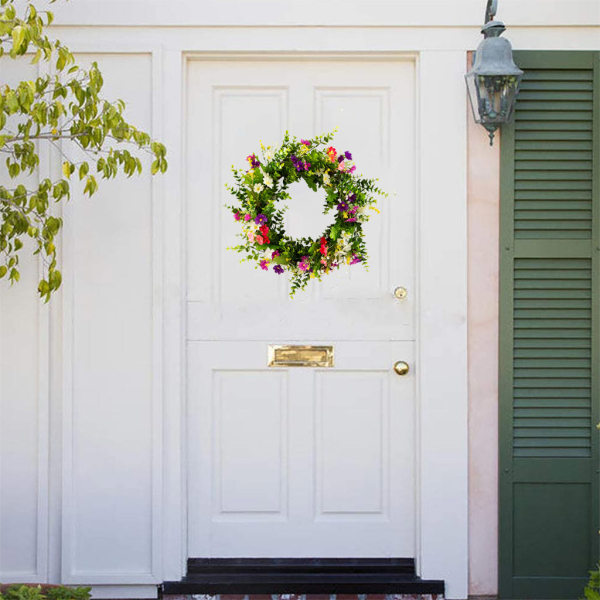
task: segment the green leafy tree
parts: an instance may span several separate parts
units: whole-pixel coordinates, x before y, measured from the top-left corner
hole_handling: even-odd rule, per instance
[[[43,61],[50,63],[50,74],[38,77],[33,81],[22,81],[14,87],[0,84],[0,152],[4,154],[7,176],[0,179],[0,278],[6,278],[13,283],[19,281],[19,253],[28,237],[33,241],[35,254],[41,255],[46,269],[37,289],[46,302],[61,283],[61,274],[57,266],[56,240],[63,222],[53,209],[53,204],[70,199],[71,193],[70,179],[75,178],[82,181],[84,195],[91,196],[98,190],[98,179],[112,179],[119,173],[131,176],[142,172],[142,162],[138,154],[140,150],[151,154],[151,174],[165,171],[167,167],[165,147],[126,121],[123,115],[125,105],[122,100],[111,102],[102,97],[103,78],[96,62],[88,69],[78,66],[71,52],[59,41],[49,39],[44,30],[52,23],[53,15],[48,11],[38,11],[31,2],[18,12],[14,0],[0,0],[0,56],[2,60],[17,59],[25,55],[31,56],[32,63]],[[32,189],[24,179],[34,172],[39,163],[39,149],[42,144],[50,144],[63,154],[62,178],[55,180],[44,178]],[[85,158],[76,160],[59,143],[68,139],[78,150],[72,153]]]

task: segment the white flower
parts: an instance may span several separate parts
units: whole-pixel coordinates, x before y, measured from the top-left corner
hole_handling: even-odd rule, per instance
[[[264,186],[260,183],[256,183],[253,187],[253,191],[257,193],[260,193],[264,188]]]
[[[368,220],[367,209],[368,211],[367,207],[359,207],[357,211],[357,216],[361,221],[365,221]]]
[[[273,180],[268,174],[263,172],[263,178],[264,184],[268,187],[272,187],[273,185]]]
[[[330,183],[330,177],[328,173],[324,173],[323,176],[323,184],[325,185],[329,185]]]
[[[268,149],[266,149],[263,153],[264,158],[267,162],[272,160],[274,158],[274,154],[272,150]]]

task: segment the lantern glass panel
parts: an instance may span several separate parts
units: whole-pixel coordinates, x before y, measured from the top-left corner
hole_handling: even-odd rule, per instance
[[[467,85],[475,122],[485,125],[490,124],[499,125],[510,121],[515,105],[515,99],[519,86],[521,75],[483,75],[472,71],[466,75]]]

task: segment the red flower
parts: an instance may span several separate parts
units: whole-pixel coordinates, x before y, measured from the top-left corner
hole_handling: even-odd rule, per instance
[[[326,255],[327,253],[327,241],[325,237],[322,237],[320,240],[321,244],[320,251],[321,254]]]
[[[263,236],[267,236],[269,232],[269,227],[265,224],[260,227],[260,232],[261,232]]]

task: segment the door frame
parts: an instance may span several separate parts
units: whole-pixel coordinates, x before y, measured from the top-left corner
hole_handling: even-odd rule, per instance
[[[446,598],[466,598],[468,591],[468,540],[467,301],[467,202],[466,97],[463,79],[466,63],[465,50],[438,51],[430,50],[416,53],[367,51],[329,52],[315,51],[299,52],[283,47],[268,51],[238,52],[240,39],[224,41],[232,51],[185,53],[181,81],[182,114],[181,123],[183,141],[177,144],[180,153],[186,147],[185,106],[188,61],[258,59],[267,60],[304,59],[412,60],[415,66],[417,107],[416,140],[416,289],[411,291],[420,304],[416,316],[416,358],[413,367],[416,380],[416,553],[417,572],[424,578],[446,580]],[[187,550],[187,520],[184,514],[182,539]],[[183,398],[183,428],[187,420],[187,400]],[[444,102],[440,104],[438,92],[444,90]],[[185,174],[181,172],[179,185],[183,187]],[[187,330],[184,329],[182,342],[187,343]],[[187,493],[183,500],[183,509],[186,514]],[[188,459],[182,458],[182,468],[186,469]],[[185,441],[181,452],[186,456]],[[182,299],[186,283],[182,282]],[[185,219],[185,204],[181,209]],[[185,550],[181,559],[188,558]]]

